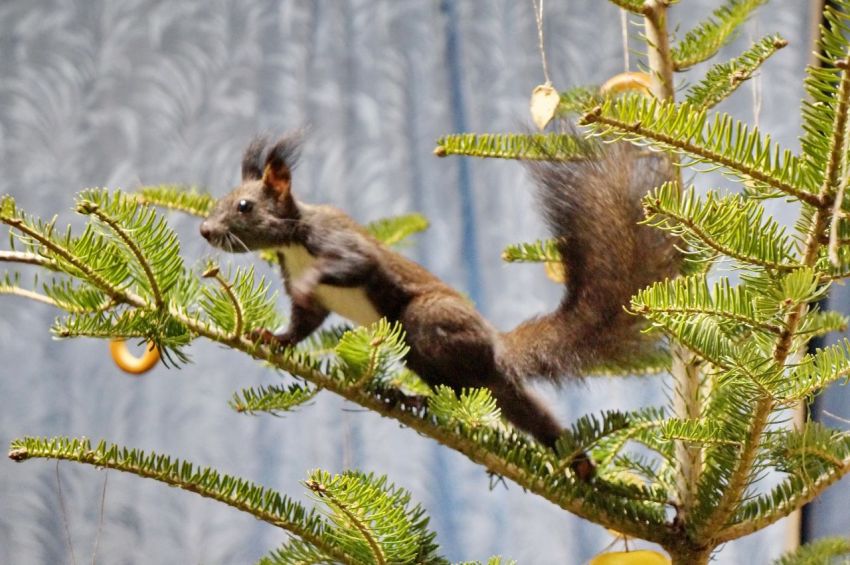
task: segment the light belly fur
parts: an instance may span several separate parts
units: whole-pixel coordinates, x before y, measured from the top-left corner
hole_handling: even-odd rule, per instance
[[[323,307],[345,318],[362,325],[369,325],[382,318],[370,301],[362,288],[354,287],[341,287],[326,285],[319,285],[315,293],[315,297]],[[290,245],[279,248],[284,257],[286,269],[292,281],[297,280],[301,274],[313,265],[315,258],[301,245]]]

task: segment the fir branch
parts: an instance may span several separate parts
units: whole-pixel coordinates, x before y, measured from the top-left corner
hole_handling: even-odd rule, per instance
[[[594,145],[583,139],[574,135],[559,133],[531,134],[483,134],[465,133],[451,135],[440,138],[434,151],[437,156],[460,155],[508,159],[564,161],[583,159],[594,154]]]
[[[662,436],[669,439],[681,440],[691,444],[714,445],[739,445],[738,441],[729,437],[728,429],[720,421],[707,419],[691,420],[668,419],[660,424],[658,429]]]
[[[733,522],[719,531],[716,538],[719,544],[743,537],[765,528],[798,510],[816,498],[850,472],[850,456],[841,461],[841,465],[831,466],[828,471],[814,478],[805,478],[798,475],[792,475],[768,492],[746,501],[736,510]]]
[[[850,539],[839,537],[826,537],[806,544],[793,551],[785,553],[780,559],[774,562],[774,565],[823,565],[834,562],[834,558],[850,554]]]
[[[161,308],[166,300],[166,295],[182,276],[185,270],[179,251],[179,243],[176,234],[154,208],[140,204],[135,198],[120,191],[109,192],[105,190],[86,190],[77,197],[77,211],[86,215],[94,215],[101,223],[105,224],[120,243],[122,247],[130,250],[130,261],[126,260],[132,279],[143,292],[152,294],[157,308]]]
[[[840,184],[844,184],[841,180],[842,171],[846,166],[845,160],[848,118],[848,106],[850,106],[850,69],[850,58],[846,56],[834,62],[836,68],[841,69],[841,79],[835,103],[835,111],[829,146],[828,158],[821,191],[824,196],[834,198]],[[838,203],[833,211],[833,215],[840,212],[842,203]],[[826,203],[831,204],[831,200]]]
[[[298,503],[276,492],[235,477],[220,474],[213,469],[196,467],[190,463],[154,453],[146,453],[140,450],[122,448],[115,444],[109,445],[102,441],[94,449],[88,439],[55,438],[51,440],[32,438],[25,438],[12,441],[9,456],[12,460],[19,462],[35,458],[64,460],[127,472],[145,478],[149,478],[213,499],[250,514],[261,520],[283,529],[321,549],[325,554],[342,563],[355,563],[327,535],[320,515],[314,511],[309,511]]]
[[[59,306],[54,299],[50,297],[37,292],[26,289],[6,282],[0,281],[0,294],[5,294],[17,296],[46,304],[52,306],[57,307]]]
[[[201,276],[205,278],[214,278],[222,290],[228,298],[230,302],[234,316],[234,327],[230,337],[235,338],[241,336],[244,332],[244,327],[243,310],[240,302],[228,281],[221,275],[218,267],[214,265],[210,265]]]
[[[695,188],[691,186],[683,192],[674,183],[666,183],[644,197],[644,206],[648,224],[671,232],[684,239],[692,251],[701,255],[720,254],[736,260],[743,264],[779,271],[793,271],[801,266],[794,259],[794,243],[784,232],[784,228],[771,218],[764,219],[764,209],[758,202],[743,199],[740,195],[717,196],[716,192],[709,192],[704,199],[699,199]]]
[[[66,243],[71,241],[69,237],[65,238],[65,243],[61,243],[50,237],[53,228],[52,224],[44,226],[36,225],[28,221],[26,217],[17,213],[11,214],[6,213],[7,207],[0,207],[0,221],[5,224],[38,242],[43,248],[54,255],[76,271],[68,274],[82,276],[96,287],[102,290],[116,302],[128,303],[138,307],[145,307],[146,303],[141,297],[123,289],[110,281],[98,270],[89,265],[85,260],[73,254]],[[80,240],[95,245],[91,232],[87,230]],[[61,264],[57,263],[58,270],[66,270]]]
[[[798,330],[795,335],[808,339],[823,336],[835,332],[845,332],[848,328],[848,317],[840,313],[831,311],[821,312],[815,308],[811,308],[804,316],[799,325]]]
[[[583,369],[583,375],[588,377],[599,376],[628,375],[638,375],[645,376],[658,374],[670,370],[672,361],[671,351],[666,347],[657,343],[652,343],[630,352],[627,358],[622,359],[606,360]]]
[[[217,201],[211,194],[201,191],[195,187],[187,187],[179,185],[166,185],[143,186],[134,193],[134,197],[141,203],[164,208],[172,209],[203,218],[207,217]]]
[[[354,527],[368,544],[372,559],[377,565],[386,565],[386,558],[380,546],[372,533],[365,520],[363,520],[344,503],[338,500],[333,493],[329,491],[325,485],[315,480],[309,480],[306,484],[309,489],[315,493],[320,498],[327,501],[328,505],[344,515],[348,523],[354,526]]]
[[[809,169],[790,150],[782,149],[768,136],[762,136],[758,130],[750,131],[746,125],[726,114],[718,113],[710,121],[705,109],[696,109],[686,102],[681,104],[651,100],[638,96],[626,96],[615,99],[609,99],[582,118],[582,125],[589,125],[599,134],[616,134],[629,140],[646,142],[655,147],[686,155],[690,160],[690,165],[706,162],[723,167],[743,180],[754,181],[754,187],[777,189],[814,207],[830,206],[831,202],[809,191],[814,185]]]
[[[369,223],[365,227],[370,234],[387,246],[395,246],[407,239],[411,235],[424,231],[429,228],[429,222],[422,214],[412,213],[377,220]]]
[[[254,349],[254,355],[272,362],[277,367],[307,379],[368,409],[397,420],[416,431],[432,438],[487,468],[490,472],[511,479],[522,487],[538,494],[571,512],[622,532],[660,543],[671,535],[662,528],[664,517],[660,510],[631,505],[614,497],[594,492],[590,487],[563,474],[553,474],[556,464],[552,457],[514,432],[504,432],[491,428],[469,428],[462,425],[442,426],[421,415],[395,403],[388,404],[380,398],[349,386],[345,386],[315,370],[308,370],[279,354],[264,353],[263,348]],[[659,526],[650,532],[640,524],[655,523]]]
[[[850,340],[845,339],[840,342],[825,348],[820,348],[813,354],[808,354],[797,364],[783,382],[784,386],[778,393],[783,397],[784,401],[790,403],[805,399],[819,391],[823,390],[833,382],[850,377]]]
[[[399,366],[409,349],[405,342],[401,325],[397,323],[391,324],[384,318],[367,327],[358,327],[344,334],[335,348],[335,352],[343,363],[350,378],[353,387],[360,388],[370,383],[374,378],[386,376],[390,368]]]
[[[730,369],[733,365],[736,357],[736,345],[711,317],[703,315],[672,315],[659,312],[652,312],[650,307],[641,304],[639,308],[633,305],[635,312],[649,319],[655,327],[659,328],[671,337],[682,344],[703,359],[720,368]]]
[[[601,465],[608,465],[616,457],[622,455],[622,451],[629,442],[633,441],[643,445],[651,451],[660,456],[663,462],[668,465],[673,462],[673,448],[671,443],[663,439],[657,432],[658,424],[667,418],[665,410],[657,407],[648,407],[626,413],[629,424],[619,432],[601,436],[593,450],[593,455]]]
[[[710,58],[732,39],[734,33],[748,18],[755,9],[766,2],[766,0],[729,0],[726,5],[715,11],[712,18],[709,18],[694,29],[687,32],[685,36],[672,50],[671,56],[676,71],[682,71]]]
[[[567,431],[566,429],[556,443],[556,452],[561,458],[563,471],[577,457],[589,452],[599,444],[616,434],[620,434],[625,431],[631,431],[629,426],[633,423],[628,414],[616,411],[608,411],[603,414],[601,419],[591,414],[583,416],[573,423]]]
[[[110,299],[101,291],[85,283],[77,285],[68,280],[50,281],[43,285],[44,292],[54,303],[57,307],[71,314],[90,314],[104,312],[117,306],[116,302]]]
[[[320,387],[311,387],[298,383],[291,383],[286,387],[272,385],[246,389],[234,394],[229,404],[236,412],[251,414],[262,412],[277,415],[282,412],[287,412],[312,400],[320,391]]]
[[[717,505],[697,531],[700,535],[717,530],[726,523],[743,496],[757,456],[763,434],[775,405],[773,398],[766,397],[758,401],[750,425],[749,432],[743,444],[740,457],[731,474],[726,488]],[[830,214],[829,203],[834,194],[836,186],[830,179],[837,179],[841,161],[839,155],[845,151],[846,142],[847,106],[850,95],[850,88],[841,88],[844,97],[836,102],[838,108],[835,113],[833,126],[830,131],[830,156],[824,176],[824,182],[817,197],[818,201],[827,205],[818,207],[813,216],[806,238],[802,264],[807,267],[814,267],[823,244]],[[800,303],[787,314],[784,323],[785,329],[776,341],[772,356],[777,366],[783,366],[790,354],[794,335],[806,309],[806,303]],[[842,83],[848,81],[848,69],[845,65]]]
[[[711,290],[705,275],[697,275],[658,282],[637,293],[632,299],[632,308],[649,319],[680,315],[688,316],[703,315],[744,325],[750,328],[779,336],[783,329],[778,323],[772,323],[763,317],[757,309],[755,298],[744,286],[732,287],[728,279],[723,278],[717,281]]]
[[[424,399],[433,395],[434,391],[424,380],[411,370],[405,368],[396,372],[385,381],[385,386],[390,389],[399,391],[404,394],[414,398],[420,398]]]
[[[139,247],[122,226],[113,218],[102,211],[97,203],[84,199],[77,204],[77,211],[85,215],[93,215],[111,228],[132,253],[139,265],[143,270],[146,276],[157,308],[163,308],[163,296],[158,284],[157,280],[147,259]]]
[[[837,0],[826,4],[823,16],[826,26],[820,25],[820,37],[815,52],[818,58],[818,63],[807,66],[804,84],[807,97],[802,106],[802,122],[803,134],[800,140],[807,167],[817,183],[821,185],[826,182],[834,187],[838,172],[838,167],[829,167],[828,163],[836,163],[835,145],[833,139],[836,133],[835,126],[839,123],[838,114],[846,111],[846,99],[842,102],[839,94],[846,72],[840,68],[838,63],[847,57],[847,36],[850,31],[850,6],[846,0]],[[804,234],[809,227],[800,230]],[[824,174],[829,169],[832,174]]]
[[[34,265],[55,271],[61,270],[59,266],[55,261],[37,254],[33,253],[14,251],[0,251],[0,262],[11,262]]]
[[[300,357],[294,352],[276,352],[267,346],[252,342],[243,337],[235,340],[229,340],[227,335],[197,318],[176,312],[175,316],[195,334],[217,341],[265,361],[282,370],[306,380],[378,414],[395,419],[415,431],[427,436],[460,453],[497,475],[510,479],[522,487],[543,497],[570,512],[626,534],[659,543],[674,539],[675,535],[663,529],[664,514],[662,509],[635,505],[615,496],[596,492],[590,486],[562,473],[552,473],[558,465],[551,453],[513,431],[502,431],[492,428],[470,428],[462,425],[444,426],[437,423],[420,409],[407,406],[396,398],[391,399],[348,385],[347,381],[322,372],[310,358]],[[645,526],[648,522],[657,525],[649,531]]]
[[[736,364],[725,377],[728,387],[730,382],[741,381],[736,377],[741,377],[757,388],[756,400],[768,399],[772,402],[778,402],[780,395],[779,390],[783,373],[781,368],[769,361],[765,361],[760,351],[751,348],[738,359]]]
[[[255,280],[254,269],[251,267],[247,269],[239,268],[231,275],[222,278],[217,268],[208,269],[206,273],[221,279],[215,289],[205,286],[201,291],[200,307],[218,327],[227,332],[223,336],[225,340],[236,341],[244,332],[245,320],[249,320],[254,327],[259,329],[276,328],[282,324],[274,302],[276,294],[270,291],[271,283],[262,278]]]
[[[319,549],[297,538],[293,538],[283,545],[258,561],[256,565],[311,565],[330,564],[327,556]]]
[[[441,423],[458,422],[469,428],[490,427],[495,426],[500,420],[501,412],[495,400],[487,388],[465,389],[458,394],[448,386],[440,385],[435,390],[434,394],[428,398],[428,407],[431,414]]]
[[[512,431],[503,431],[492,428],[471,428],[460,423],[446,427],[437,423],[422,408],[409,406],[395,397],[384,397],[380,388],[374,393],[349,385],[349,381],[333,373],[324,373],[318,361],[295,351],[277,352],[265,345],[253,342],[243,336],[235,337],[205,320],[176,306],[171,306],[168,315],[195,335],[208,338],[241,351],[341,396],[365,408],[394,419],[416,431],[432,438],[484,466],[491,472],[510,479],[523,487],[544,497],[568,511],[625,533],[661,543],[672,535],[661,527],[664,521],[663,511],[658,508],[644,508],[615,495],[596,492],[587,485],[561,473],[552,474],[557,465],[551,453]],[[649,535],[643,525],[654,522],[658,527]],[[127,297],[119,294],[120,302],[127,302]],[[114,336],[114,327],[109,333]]]
[[[153,342],[163,354],[168,362],[175,364],[188,362],[188,357],[182,350],[193,339],[186,327],[168,313],[154,309],[124,309],[118,311],[73,313],[62,319],[56,320],[51,329],[52,333],[60,338],[79,337],[89,337],[115,339],[143,338]]]
[[[578,86],[565,91],[560,92],[560,100],[555,114],[556,118],[564,118],[571,114],[582,113],[586,112],[588,108],[602,101],[602,97],[599,93],[598,87]]]
[[[526,242],[508,245],[502,252],[501,257],[504,262],[541,262],[562,263],[562,257],[558,250],[556,241],[551,239],[527,243]]]
[[[708,70],[704,78],[698,83],[690,87],[685,94],[685,100],[695,108],[709,109],[728,97],[753,75],[758,68],[771,56],[778,50],[787,46],[788,42],[779,35],[775,34],[763,38],[738,57],[727,62],[715,65]]]
[[[435,554],[434,534],[427,529],[428,519],[419,505],[410,506],[410,496],[408,492],[389,483],[386,478],[358,472],[348,472],[334,476],[322,471],[314,471],[305,485],[314,493],[315,497],[331,510],[330,519],[333,524],[327,534],[356,561],[362,563],[445,563],[444,559]]]

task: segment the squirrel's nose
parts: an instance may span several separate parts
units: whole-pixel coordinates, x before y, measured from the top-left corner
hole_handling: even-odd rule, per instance
[[[207,240],[209,240],[212,235],[212,231],[210,227],[206,221],[205,221],[201,223],[200,228],[200,234]]]

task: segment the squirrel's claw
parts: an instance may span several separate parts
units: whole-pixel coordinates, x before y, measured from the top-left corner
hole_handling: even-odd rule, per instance
[[[594,478],[596,474],[596,466],[587,454],[583,453],[575,456],[570,463],[570,469],[574,472],[578,479],[584,482],[588,482]]]

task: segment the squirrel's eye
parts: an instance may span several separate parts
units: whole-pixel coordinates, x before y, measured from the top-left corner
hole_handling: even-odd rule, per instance
[[[238,202],[237,208],[238,212],[242,213],[246,213],[251,211],[253,204],[254,203],[248,200],[243,199]]]

